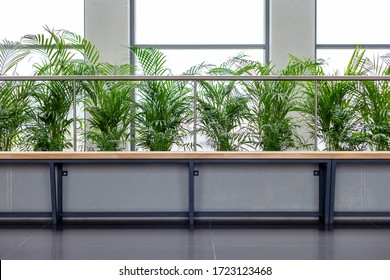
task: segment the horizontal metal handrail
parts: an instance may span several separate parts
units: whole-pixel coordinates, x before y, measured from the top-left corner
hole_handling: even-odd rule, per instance
[[[139,75],[125,76],[83,76],[78,76],[0,76],[0,81],[171,81],[169,80],[176,81],[390,81],[390,75],[384,76],[317,76],[313,75],[295,76],[280,76],[276,75],[264,76],[222,76],[200,75],[188,75],[156,76],[143,76]]]

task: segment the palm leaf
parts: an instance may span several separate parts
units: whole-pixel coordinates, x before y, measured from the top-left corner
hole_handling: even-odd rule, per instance
[[[133,82],[123,81],[91,81],[83,83],[83,88],[87,94],[86,103],[86,111],[92,116],[88,120],[89,128],[87,132],[87,139],[101,151],[114,151],[123,150],[130,137],[130,125],[134,118],[134,103],[132,99],[133,90],[137,84]],[[100,63],[95,68],[95,74],[100,75],[127,75],[133,69],[128,65],[124,65],[118,66],[106,63]]]
[[[29,52],[26,49],[22,48],[21,44],[17,42],[12,42],[7,40],[3,40],[0,44],[0,76],[4,75],[9,71],[14,68],[17,64],[27,56]]]
[[[184,138],[189,135],[189,126],[192,114],[190,105],[193,100],[189,94],[190,90],[185,81],[147,81],[139,83],[138,92],[139,99],[137,103],[138,110],[136,118],[137,122],[137,135],[138,143],[142,148],[152,150],[171,150],[174,144],[178,146],[184,146]],[[144,75],[165,75],[170,74],[170,70],[165,66],[166,62],[165,54],[155,49],[142,49],[135,47],[131,47],[131,51],[136,55],[140,72]]]

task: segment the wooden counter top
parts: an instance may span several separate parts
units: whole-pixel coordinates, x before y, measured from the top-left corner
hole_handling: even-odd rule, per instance
[[[250,151],[252,152],[0,152],[0,160],[34,160],[38,159],[47,160],[62,160],[83,159],[87,160],[102,159],[390,159],[390,152],[315,152],[311,151],[275,152],[256,152]]]

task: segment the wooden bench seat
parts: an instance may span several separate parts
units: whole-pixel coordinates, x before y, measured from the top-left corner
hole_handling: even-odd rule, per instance
[[[287,152],[0,152],[0,160],[21,160],[26,159],[30,160],[39,159],[51,160],[84,159],[169,159],[330,159],[390,159],[390,152],[330,152],[291,151]]]

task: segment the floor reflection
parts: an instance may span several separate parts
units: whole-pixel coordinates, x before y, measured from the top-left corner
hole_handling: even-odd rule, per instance
[[[84,259],[183,259],[281,259],[285,260],[294,259],[304,260],[315,259],[390,259],[390,222],[381,222],[337,223],[330,228],[317,223],[295,222],[288,223],[282,222],[250,223],[246,222],[234,223],[202,221],[198,223],[195,230],[188,230],[185,224],[169,223],[161,224],[151,223],[147,224],[141,223],[117,224],[113,223],[67,224],[54,228],[48,224],[30,225],[0,224],[0,259],[71,259],[75,260]]]

